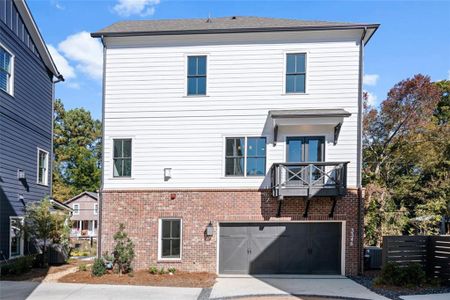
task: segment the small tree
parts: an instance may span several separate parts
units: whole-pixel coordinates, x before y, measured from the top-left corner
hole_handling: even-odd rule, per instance
[[[118,232],[115,233],[113,237],[116,244],[113,251],[114,263],[116,269],[119,274],[124,274],[130,272],[132,269],[131,265],[135,255],[134,250],[134,245],[133,243],[126,233],[124,224],[120,223]]]
[[[65,245],[68,240],[68,226],[66,221],[68,218],[68,213],[66,212],[56,210],[52,210],[52,205],[48,198],[45,198],[41,201],[31,203],[27,205],[25,212],[25,221],[23,225],[25,233],[31,238],[33,238],[36,242],[41,243],[42,241],[42,265],[47,266],[47,251],[49,243],[56,242]]]

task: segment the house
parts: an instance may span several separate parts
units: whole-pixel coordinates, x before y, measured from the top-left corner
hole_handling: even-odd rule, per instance
[[[72,227],[70,237],[75,239],[90,238],[97,238],[98,218],[98,194],[93,192],[88,192],[86,191],[64,202],[65,205],[69,206],[72,210],[72,214],[70,219],[72,222]]]
[[[91,35],[102,40],[104,46],[103,139],[103,171],[100,201],[100,253],[112,249],[119,222],[123,223],[136,248],[135,268],[174,267],[181,270],[214,272],[220,274],[356,274],[360,270],[362,258],[363,210],[361,175],[362,76],[364,47],[377,29],[378,24],[356,24],[237,16],[202,19],[128,21],[115,23]]]
[[[63,79],[56,68],[47,48],[27,5],[24,0],[1,0],[0,5],[0,259],[4,260],[22,255],[27,251],[23,236],[17,234],[18,225],[23,221],[24,208],[27,203],[40,200],[47,196],[51,196],[52,144],[52,123],[54,88],[55,82]]]

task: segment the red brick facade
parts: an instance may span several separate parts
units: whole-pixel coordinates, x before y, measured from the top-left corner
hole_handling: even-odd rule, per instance
[[[181,270],[217,272],[217,227],[219,222],[236,221],[295,221],[330,220],[345,221],[345,275],[355,275],[359,269],[361,248],[360,239],[361,233],[359,229],[360,224],[358,210],[361,206],[358,197],[357,190],[349,190],[347,196],[338,199],[333,219],[328,216],[332,207],[332,200],[328,198],[319,198],[311,200],[308,217],[304,219],[305,199],[301,198],[284,198],[281,210],[281,217],[277,218],[278,203],[269,190],[260,191],[254,190],[206,190],[202,191],[182,190],[165,191],[151,190],[142,190],[138,191],[103,191],[101,205],[101,252],[111,250],[113,243],[113,236],[117,229],[119,223],[124,223],[127,231],[134,243],[136,256],[134,266],[137,270],[152,266],[165,267],[173,266]],[[181,218],[183,223],[182,256],[181,262],[170,262],[158,261],[158,219],[165,217],[176,217]],[[214,226],[214,235],[210,238],[205,238],[204,231],[211,220]],[[176,194],[175,199],[171,200],[171,194]]]

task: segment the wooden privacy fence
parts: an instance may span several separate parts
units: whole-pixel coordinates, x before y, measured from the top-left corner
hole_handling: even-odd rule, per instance
[[[450,285],[450,236],[385,236],[383,239],[383,248],[382,253],[383,265],[389,262],[400,264],[405,266],[412,263],[417,263],[421,265],[426,272],[428,276],[441,279],[444,284]]]

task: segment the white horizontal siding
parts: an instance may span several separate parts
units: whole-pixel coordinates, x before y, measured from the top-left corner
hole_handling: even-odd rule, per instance
[[[356,186],[356,179],[359,48],[356,42],[359,33],[343,33],[335,32],[331,35],[322,33],[240,35],[234,38],[227,35],[211,36],[209,40],[202,37],[155,37],[108,40],[105,79],[105,146],[104,189],[151,188],[216,188],[263,187],[268,185],[269,179],[260,177],[236,178],[224,177],[224,136],[267,136],[267,172],[272,163],[285,161],[285,136],[306,135],[326,135],[326,161],[350,161],[348,168],[348,186]],[[323,109],[342,108],[353,114],[345,119],[337,145],[333,145],[333,126],[300,126],[280,127],[277,146],[272,145],[273,134],[270,122],[267,118],[269,110],[290,109]],[[307,93],[300,95],[285,95],[284,89],[285,52],[307,52]],[[186,55],[204,54],[208,55],[207,97],[186,97]],[[133,139],[132,179],[115,179],[112,175],[112,139],[128,137]],[[164,181],[163,168],[172,168],[172,179]]]

